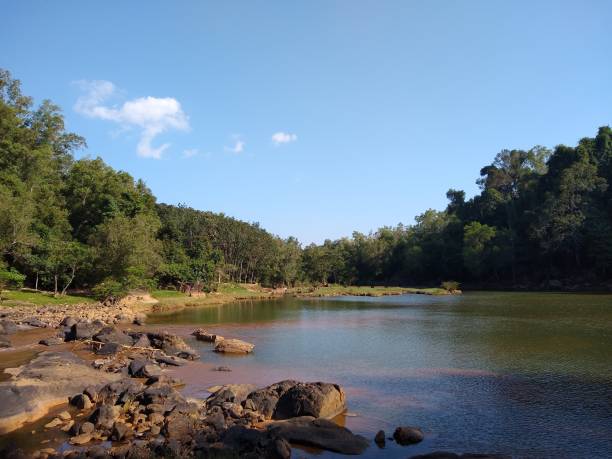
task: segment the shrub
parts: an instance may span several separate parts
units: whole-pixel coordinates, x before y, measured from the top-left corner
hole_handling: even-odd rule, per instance
[[[455,281],[445,281],[441,283],[441,288],[451,293],[456,291],[459,290],[459,286],[460,286],[459,282]]]
[[[116,303],[127,295],[129,291],[128,286],[124,283],[109,278],[96,285],[92,290],[93,296],[98,300],[104,303],[116,304]]]

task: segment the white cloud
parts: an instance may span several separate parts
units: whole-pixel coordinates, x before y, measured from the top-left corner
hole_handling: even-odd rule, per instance
[[[74,109],[79,113],[89,117],[101,119],[118,123],[122,129],[128,129],[134,127],[140,128],[141,136],[137,146],[137,151],[140,156],[159,159],[170,144],[166,143],[156,147],[151,144],[157,136],[169,130],[176,130],[185,131],[189,129],[188,117],[183,111],[179,102],[172,97],[158,98],[150,96],[128,100],[118,107],[103,104],[118,91],[112,82],[101,80],[83,81],[76,82],[85,93],[77,99]]]
[[[227,147],[226,145],[225,149],[226,151],[238,154],[243,152],[246,144],[243,140],[240,139],[240,136],[232,136],[234,137],[234,141],[233,146]]]
[[[289,143],[294,142],[298,139],[296,134],[281,132],[277,132],[272,135],[272,142],[277,146]]]

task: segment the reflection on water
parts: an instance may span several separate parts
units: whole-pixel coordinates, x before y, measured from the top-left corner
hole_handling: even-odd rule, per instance
[[[371,446],[368,457],[399,457],[436,450],[510,453],[518,457],[612,457],[612,295],[505,293],[469,293],[462,296],[434,297],[411,295],[378,298],[288,299],[227,305],[216,308],[187,309],[174,314],[156,316],[150,319],[185,334],[203,324],[216,333],[240,338],[257,344],[254,355],[230,358],[212,353],[210,345],[193,341],[203,354],[201,366],[177,370],[195,394],[202,395],[210,385],[229,382],[250,382],[261,385],[287,378],[338,382],[347,389],[351,411],[359,415],[345,419],[348,427],[371,438],[379,428],[390,432],[398,424],[418,425],[426,431],[426,439],[422,444],[401,449],[391,444],[385,452]],[[210,371],[216,365],[230,365],[232,373]]]

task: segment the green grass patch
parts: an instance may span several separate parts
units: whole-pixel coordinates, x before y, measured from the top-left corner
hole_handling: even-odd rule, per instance
[[[448,292],[441,288],[409,288],[409,287],[357,286],[327,285],[329,286],[309,287],[297,287],[290,292],[300,296],[322,297],[329,296],[371,296],[375,297],[380,296],[407,294],[446,295]]]
[[[151,296],[157,299],[174,298],[181,298],[186,297],[188,296],[184,293],[179,291],[173,290],[153,290],[150,294],[152,295]]]
[[[51,294],[46,292],[26,291],[2,291],[2,305],[5,306],[30,305],[58,305],[73,304],[92,303],[96,301],[92,298],[78,295],[63,295],[54,296]]]

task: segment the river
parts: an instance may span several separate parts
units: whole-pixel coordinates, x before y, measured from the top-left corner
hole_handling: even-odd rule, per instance
[[[346,389],[350,413],[340,420],[350,429],[371,439],[380,428],[390,435],[398,424],[422,427],[427,439],[417,445],[402,448],[389,441],[383,451],[372,444],[363,457],[402,457],[434,451],[505,453],[517,457],[594,458],[612,457],[612,295],[536,293],[469,292],[459,296],[406,295],[382,297],[346,297],[315,299],[288,298],[271,301],[244,302],[215,307],[185,309],[175,313],[151,316],[149,323],[184,333],[200,326],[225,336],[244,339],[257,345],[253,354],[236,358],[215,354],[209,344],[192,341],[202,355],[202,363],[177,370],[192,395],[205,395],[209,385],[238,382],[262,385],[288,378],[339,383]],[[211,370],[218,365],[230,366],[232,373]],[[320,457],[335,457],[334,453],[306,453]]]

